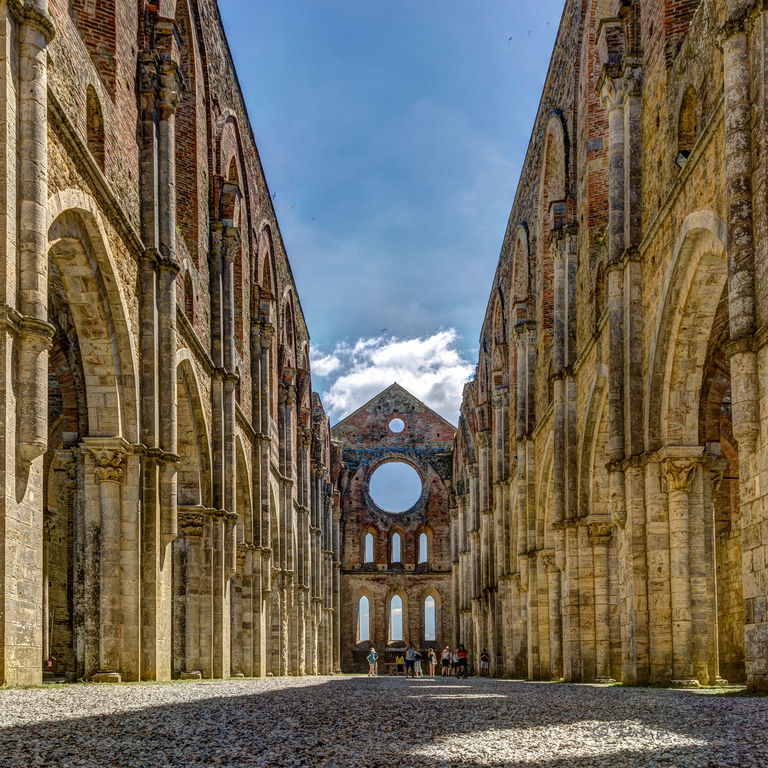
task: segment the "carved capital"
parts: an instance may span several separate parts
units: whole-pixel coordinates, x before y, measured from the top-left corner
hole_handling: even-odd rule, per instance
[[[542,551],[541,554],[544,566],[547,573],[558,573],[559,569],[556,562],[556,553],[552,550],[545,551]]]
[[[663,464],[664,480],[668,492],[688,492],[694,477],[696,469],[699,463],[699,459],[695,457],[689,457],[685,458],[674,458],[666,459]]]
[[[506,387],[497,390],[492,397],[492,402],[494,409],[506,409],[509,405],[509,392]]]
[[[296,389],[295,385],[285,382],[281,382],[279,388],[279,403],[281,407],[290,407],[295,401]]]
[[[163,60],[157,68],[158,85],[157,90],[157,102],[161,119],[167,119],[174,114],[180,102],[181,94],[184,89],[183,80],[177,64],[171,60]]]
[[[261,341],[262,347],[267,348],[269,347],[271,343],[274,336],[274,328],[273,324],[268,321],[263,321],[261,324]]]
[[[593,522],[588,525],[588,535],[589,541],[592,546],[608,546],[612,537],[613,529],[613,524],[609,522]]]
[[[205,527],[206,511],[203,509],[185,509],[179,508],[178,513],[178,528],[181,535],[188,537],[202,537]]]
[[[111,448],[105,447],[87,446],[93,456],[95,465],[96,479],[97,483],[113,482],[114,483],[121,483],[123,479],[126,457],[125,449],[118,447]]]
[[[488,447],[490,443],[490,430],[482,430],[477,433],[476,439],[479,448],[483,449]]]
[[[310,447],[312,442],[313,432],[311,428],[305,427],[299,430],[299,438],[302,445],[306,448]]]

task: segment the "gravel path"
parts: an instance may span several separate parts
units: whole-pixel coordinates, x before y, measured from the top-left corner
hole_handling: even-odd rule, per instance
[[[0,690],[0,766],[108,766],[112,767],[207,766],[337,766],[345,768],[433,768],[453,766],[539,766],[573,768],[580,766],[739,766],[768,766],[768,697],[695,693],[687,691],[479,680],[326,677],[120,685],[77,685],[46,689]]]

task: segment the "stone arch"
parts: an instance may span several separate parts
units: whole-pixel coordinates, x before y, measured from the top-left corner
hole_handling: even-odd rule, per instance
[[[236,511],[238,515],[238,528],[242,531],[242,535],[238,537],[239,541],[249,544],[254,544],[253,517],[253,508],[251,492],[250,474],[242,437],[237,434],[236,441]]]
[[[553,460],[553,437],[550,431],[544,450],[540,473],[537,486],[535,514],[535,519],[529,522],[529,536],[532,532],[537,550],[545,547],[548,536],[546,525],[550,517],[548,508],[551,504],[551,495]]]
[[[136,363],[138,357],[128,321],[126,303],[98,208],[91,197],[78,190],[65,190],[51,197],[48,204],[49,236],[49,259],[60,274],[79,340],[80,352],[88,388],[89,405],[88,428],[90,436],[121,436],[130,443],[138,443],[138,383]]]
[[[199,385],[190,352],[186,349],[180,348],[177,353],[178,445],[177,449],[181,458],[177,483],[179,504],[212,506],[212,474],[210,448],[207,428]]]
[[[598,441],[602,421],[606,413],[605,409],[607,398],[607,372],[604,366],[600,366],[590,391],[586,409],[586,418],[581,433],[580,443],[578,449],[579,462],[578,467],[578,513],[580,517],[587,517],[592,512],[591,498],[595,465],[594,460],[598,447]]]
[[[404,561],[405,539],[405,533],[403,527],[397,524],[393,524],[390,528],[388,532],[387,561],[389,567],[402,565]],[[399,541],[400,557],[396,560],[393,559],[395,552],[395,536],[399,536]]]
[[[655,450],[667,444],[697,446],[699,442],[698,431],[699,394],[708,342],[719,300],[727,281],[726,226],[717,215],[709,211],[699,211],[689,215],[682,225],[667,273],[655,330],[649,369],[650,379],[646,388],[645,417],[646,449]]]

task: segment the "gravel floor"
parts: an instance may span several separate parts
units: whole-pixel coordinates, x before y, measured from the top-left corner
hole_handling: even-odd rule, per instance
[[[338,677],[119,685],[76,685],[49,689],[0,690],[0,766],[148,766],[327,766],[393,768],[453,766],[739,766],[768,766],[768,697],[664,690],[479,680]]]

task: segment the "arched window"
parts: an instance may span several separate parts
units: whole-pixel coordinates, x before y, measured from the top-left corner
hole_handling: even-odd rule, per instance
[[[425,642],[436,641],[436,616],[435,601],[432,596],[427,596],[424,602],[424,638]]]
[[[103,113],[99,99],[94,88],[89,85],[86,92],[87,145],[90,152],[94,159],[103,171],[105,164],[105,137]]]
[[[364,563],[373,563],[374,559],[374,545],[373,536],[370,532],[365,535],[364,542]]]
[[[595,283],[595,318],[596,330],[602,316],[605,306],[605,280],[603,263],[598,266]]]
[[[682,169],[691,153],[697,138],[697,110],[698,106],[696,94],[692,86],[688,86],[683,96],[681,104],[678,122],[678,150],[675,162]]]
[[[389,625],[390,629],[389,634],[389,642],[403,641],[403,607],[402,598],[395,594],[390,601],[390,620]]]
[[[426,533],[422,532],[419,536],[418,563],[428,563],[428,538]]]
[[[188,320],[191,322],[193,321],[194,305],[193,287],[190,273],[187,271],[184,277],[184,312]]]
[[[358,624],[357,643],[370,641],[370,607],[369,600],[366,596],[362,596],[359,601],[358,606]]]
[[[401,563],[401,537],[399,533],[393,533],[391,541],[391,563]]]

